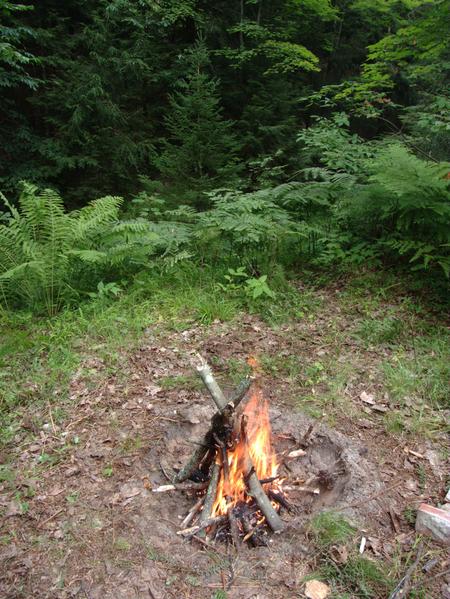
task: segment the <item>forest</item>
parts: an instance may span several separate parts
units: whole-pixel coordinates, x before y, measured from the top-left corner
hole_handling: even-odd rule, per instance
[[[0,0],[0,558],[0,596],[10,599],[266,598],[349,599],[449,598],[450,490],[450,334],[448,313],[450,282],[450,0],[96,0]],[[241,440],[254,463],[251,420],[247,437],[242,424],[256,395],[271,409],[266,455],[278,463],[270,470],[248,469],[266,482],[260,488],[276,504],[285,529],[272,535],[266,511],[238,512],[256,501],[253,491],[231,502],[230,468]],[[213,417],[210,456],[186,482],[177,480],[194,444],[200,445],[212,412],[195,369],[199,353],[230,398],[244,376],[251,382],[242,418],[236,405],[233,437],[220,437]],[[225,513],[211,510],[217,521],[186,540],[179,522],[203,523],[217,463]],[[205,497],[187,486],[210,483]],[[219,518],[229,518],[229,531],[220,530]],[[223,419],[223,407],[204,382]],[[429,525],[427,508],[439,512]]]

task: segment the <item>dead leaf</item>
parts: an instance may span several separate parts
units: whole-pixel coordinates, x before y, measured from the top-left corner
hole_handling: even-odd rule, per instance
[[[4,516],[6,518],[15,516],[20,515],[22,515],[22,509],[19,503],[15,501],[11,501],[8,506],[7,510]]]
[[[309,599],[326,599],[330,592],[330,587],[326,584],[317,580],[311,580],[306,583],[305,590],[305,596]]]
[[[373,405],[375,404],[375,400],[373,395],[371,394],[369,394],[364,391],[360,394],[360,399],[364,402],[368,404]]]
[[[331,548],[331,552],[333,560],[338,563],[343,564],[347,563],[348,559],[348,551],[345,545],[341,545],[343,546],[335,546]]]

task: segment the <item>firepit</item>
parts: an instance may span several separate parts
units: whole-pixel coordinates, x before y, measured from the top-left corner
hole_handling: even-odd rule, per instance
[[[187,538],[206,530],[210,537],[229,539],[238,547],[243,541],[256,545],[266,544],[267,526],[275,533],[281,532],[284,525],[279,513],[281,507],[289,510],[293,509],[282,490],[283,479],[277,474],[280,465],[272,446],[272,435],[268,403],[261,390],[258,379],[258,365],[254,359],[248,360],[253,369],[252,377],[244,379],[230,399],[225,397],[205,360],[198,356],[197,370],[218,409],[211,421],[211,425],[184,468],[178,472],[173,481],[176,485],[190,479],[198,484],[196,503],[183,522],[184,528],[177,533]]]

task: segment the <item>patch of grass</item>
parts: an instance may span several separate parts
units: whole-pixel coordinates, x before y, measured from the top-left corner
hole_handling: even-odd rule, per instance
[[[403,334],[405,329],[405,325],[403,321],[398,318],[392,317],[385,317],[381,318],[377,318],[363,319],[359,324],[355,332],[356,336],[363,340],[368,344],[391,344],[397,342]]]
[[[158,384],[164,389],[169,390],[174,389],[178,389],[197,390],[202,388],[202,384],[201,380],[198,376],[194,375],[179,375],[175,376],[168,376],[158,379]]]
[[[323,565],[320,571],[325,578],[332,583],[334,588],[341,593],[350,592],[351,597],[366,599],[376,599],[382,597],[387,597],[390,590],[394,584],[376,562],[357,555],[357,556],[352,555],[345,564],[339,565],[329,560]]]
[[[128,540],[123,537],[118,537],[115,541],[113,547],[118,551],[125,552],[130,550],[131,549],[131,545]]]
[[[442,326],[426,335],[418,336],[412,340],[411,349],[400,348],[391,359],[383,364],[383,370],[386,386],[392,398],[402,404],[409,399],[418,402],[422,401],[433,407],[450,408],[450,395],[448,391],[448,382],[450,378],[450,335]]]
[[[285,376],[293,382],[299,377],[302,371],[302,364],[298,356],[292,355],[280,355],[262,354],[260,357],[260,363],[263,371],[272,376]]]
[[[415,525],[417,513],[417,510],[411,507],[406,507],[403,512],[403,516],[405,520],[409,525],[413,527]]]
[[[329,511],[324,511],[315,516],[312,519],[309,526],[309,530],[315,542],[320,548],[325,549],[335,544],[344,544],[349,541],[355,532],[354,527],[340,514]]]

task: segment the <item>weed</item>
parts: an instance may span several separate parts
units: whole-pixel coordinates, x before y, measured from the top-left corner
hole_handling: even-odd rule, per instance
[[[102,471],[102,475],[107,478],[109,478],[113,476],[113,467],[111,466],[106,466]]]
[[[355,332],[356,335],[367,343],[374,344],[392,343],[398,341],[404,331],[404,322],[397,318],[389,317],[385,317],[380,319],[374,318],[368,319],[364,319],[360,322],[358,327]]]
[[[405,520],[410,526],[414,526],[415,525],[417,510],[411,507],[406,507],[403,512],[403,516]]]
[[[143,439],[138,435],[135,437],[127,437],[121,442],[120,447],[122,453],[131,453],[139,451],[143,446]]]
[[[421,464],[418,464],[416,468],[416,474],[418,479],[419,487],[420,491],[423,493],[425,489],[427,480],[427,476],[425,467]]]
[[[377,598],[386,596],[393,583],[380,568],[376,562],[359,556],[350,556],[347,562],[339,566],[328,559],[321,569],[321,574],[334,583],[334,586],[344,592],[351,590],[353,594],[349,596],[365,599]]]
[[[123,537],[119,537],[115,540],[114,544],[114,548],[118,551],[124,551],[122,552],[128,551],[131,549],[131,545],[128,541],[128,540]]]
[[[195,375],[179,375],[175,376],[169,376],[163,377],[158,380],[158,384],[164,389],[170,390],[173,389],[178,389],[197,390],[201,388],[202,386],[201,380]]]
[[[351,524],[343,517],[339,514],[329,511],[318,513],[310,522],[310,531],[314,539],[318,546],[324,549],[334,544],[342,544],[348,541],[356,531]]]

